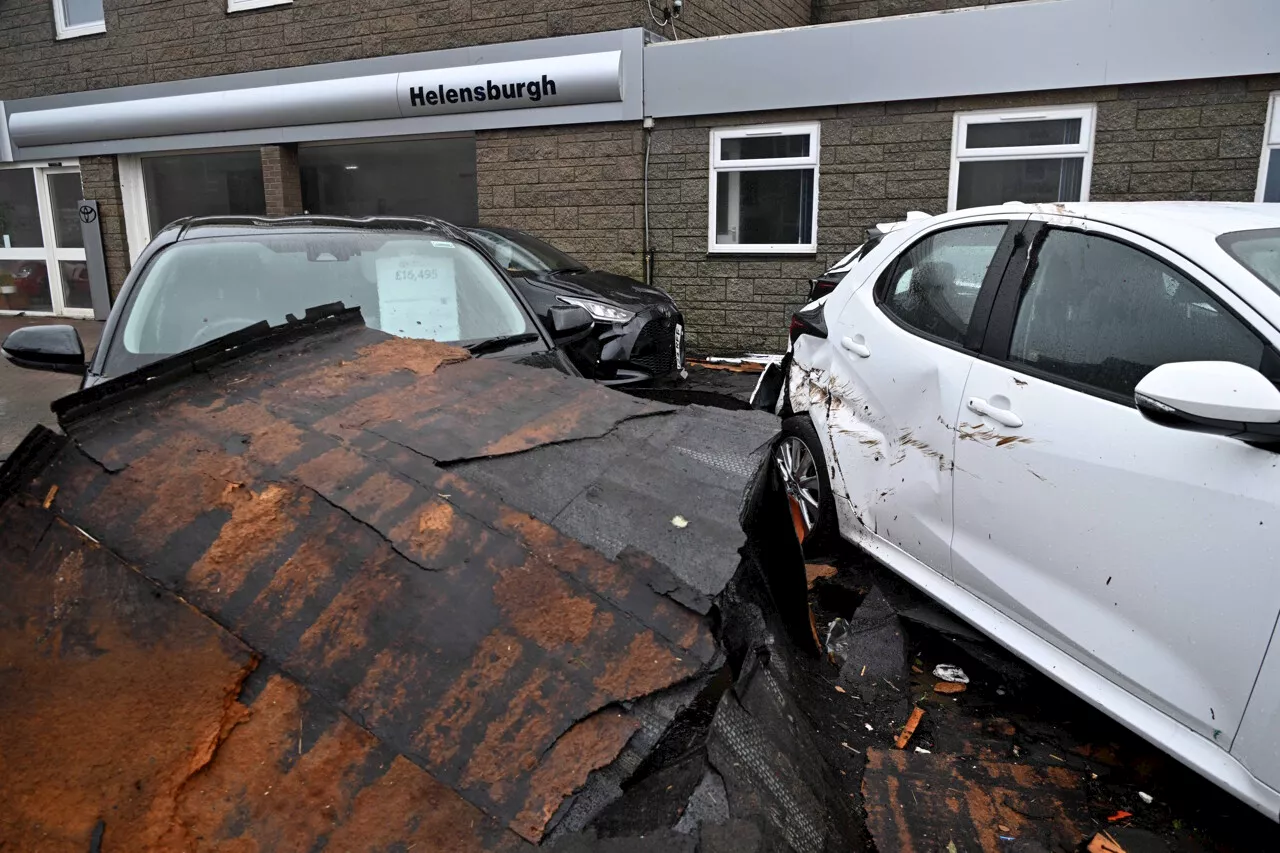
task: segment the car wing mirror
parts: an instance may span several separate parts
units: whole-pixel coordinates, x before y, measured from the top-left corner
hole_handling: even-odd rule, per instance
[[[1166,426],[1200,432],[1224,435],[1252,443],[1280,444],[1280,390],[1257,370],[1237,363],[1204,361],[1172,363],[1155,368],[1137,384],[1134,394],[1137,408],[1148,419]]]
[[[76,329],[68,325],[33,325],[14,330],[0,345],[0,350],[15,364],[23,367],[78,374],[83,374],[86,368],[84,348]]]
[[[586,309],[575,305],[573,306],[554,306],[550,308],[550,330],[554,338],[560,340],[575,336],[588,330],[594,325],[594,320]]]

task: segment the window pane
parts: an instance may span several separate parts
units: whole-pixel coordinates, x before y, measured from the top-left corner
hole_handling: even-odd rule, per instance
[[[300,147],[298,153],[304,209],[313,214],[364,216],[369,215],[430,215],[461,225],[475,225],[478,220],[475,138],[419,140]]]
[[[52,203],[56,245],[60,248],[84,248],[83,235],[79,212],[79,202],[82,197],[81,179],[78,172],[49,174],[48,179],[49,189]]]
[[[967,148],[983,148],[1075,144],[1080,142],[1082,119],[1073,119],[1020,121],[967,124],[966,144]]]
[[[265,214],[265,201],[260,154],[257,150],[153,157],[143,157],[142,163],[149,218],[153,236],[166,225],[180,218],[199,215]]]
[[[1268,202],[1280,202],[1280,148],[1273,148],[1269,153],[1267,173],[1263,201]]]
[[[717,181],[716,218],[716,243],[730,245],[805,245],[813,242],[813,203],[814,169],[718,172]]]
[[[1165,363],[1202,360],[1231,361],[1259,369],[1264,349],[1260,339],[1198,286],[1154,257],[1116,241],[1074,232],[1053,230],[1040,248],[1034,274],[1022,297],[1009,358],[1067,379],[1131,399],[1136,383],[1154,368]]]
[[[64,262],[59,263],[61,273],[65,307],[89,309],[93,307],[86,261]]]
[[[44,259],[32,259],[28,260],[0,260],[0,309],[9,310],[52,311],[52,301],[47,268]]]
[[[1280,229],[1261,229],[1223,234],[1218,239],[1218,243],[1234,260],[1243,265],[1258,278],[1280,294]]]
[[[756,159],[771,159],[810,156],[811,135],[806,133],[800,135],[745,137],[721,139],[721,160]]]
[[[102,0],[60,0],[63,5],[65,22],[69,26],[74,26],[99,22],[104,20]]]
[[[37,201],[34,170],[19,168],[15,169],[0,169],[0,249],[38,247],[43,246]]]
[[[1053,158],[1055,159],[1011,160],[960,163],[957,199],[957,209],[1000,204],[1010,201],[1018,201],[1030,203],[1080,201],[1084,158]]]
[[[898,259],[891,269],[884,293],[884,308],[904,322],[931,335],[962,344],[985,275],[1006,229],[1004,223],[954,229],[935,234],[918,243]]]

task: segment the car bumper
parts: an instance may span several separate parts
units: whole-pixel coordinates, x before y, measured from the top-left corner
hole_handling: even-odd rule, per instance
[[[677,374],[685,367],[684,322],[682,315],[673,308],[642,311],[626,324],[597,324],[597,332],[571,349],[570,354],[583,372],[602,384],[623,385],[644,383]]]

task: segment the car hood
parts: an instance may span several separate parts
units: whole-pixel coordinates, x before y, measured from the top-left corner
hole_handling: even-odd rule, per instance
[[[660,303],[673,304],[671,297],[660,289],[648,286],[632,278],[602,271],[564,271],[523,276],[523,280],[532,285],[558,294],[600,300],[635,312]]]

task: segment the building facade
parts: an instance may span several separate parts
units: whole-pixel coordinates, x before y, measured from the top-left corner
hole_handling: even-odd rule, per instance
[[[695,352],[778,349],[811,278],[858,244],[867,227],[906,215],[1009,201],[1188,199],[1280,202],[1280,58],[1272,49],[1280,5],[1266,0],[1035,0],[980,3],[957,0],[683,0],[575,4],[399,0],[355,5],[326,0],[187,0],[18,0],[0,27],[0,309],[86,316],[93,310],[76,214],[81,198],[97,201],[108,279],[114,294],[150,237],[173,218],[204,213],[425,214],[526,230],[599,267],[652,280],[680,302]]]

